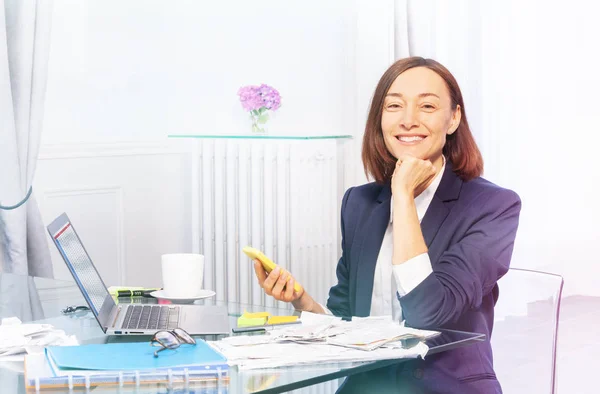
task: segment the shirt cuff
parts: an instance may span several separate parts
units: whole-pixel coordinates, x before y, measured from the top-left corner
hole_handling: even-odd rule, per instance
[[[319,304],[323,309],[325,314],[328,315],[333,315],[333,313],[324,305],[319,303]]]
[[[428,253],[423,253],[406,261],[405,263],[397,265],[393,265],[393,270],[399,296],[402,297],[414,289],[433,272],[430,259]]]

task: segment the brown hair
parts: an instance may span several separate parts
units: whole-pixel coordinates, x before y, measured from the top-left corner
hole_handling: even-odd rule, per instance
[[[442,152],[452,164],[454,172],[464,180],[469,180],[481,175],[483,171],[483,159],[470,130],[467,119],[461,91],[457,82],[453,76],[443,65],[432,59],[427,59],[420,57],[410,57],[399,60],[390,66],[380,79],[373,95],[363,138],[362,158],[366,176],[372,176],[377,183],[385,183],[390,181],[397,161],[388,150],[385,144],[381,126],[381,122],[384,100],[389,89],[399,75],[409,69],[417,67],[425,67],[435,72],[445,81],[449,91],[453,111],[459,104],[462,114],[458,129],[452,134],[447,136],[447,140]]]

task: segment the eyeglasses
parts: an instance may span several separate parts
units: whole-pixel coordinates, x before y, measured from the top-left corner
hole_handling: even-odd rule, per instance
[[[154,353],[154,357],[158,357],[158,353],[166,349],[174,349],[178,348],[181,344],[185,344],[196,345],[196,342],[192,336],[184,330],[180,328],[176,328],[170,331],[164,330],[156,332],[150,342],[154,346],[161,346],[161,349],[156,350]]]

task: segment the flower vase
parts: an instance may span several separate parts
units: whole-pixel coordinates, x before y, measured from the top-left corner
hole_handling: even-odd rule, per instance
[[[267,121],[269,120],[269,116],[268,109],[264,107],[257,110],[250,110],[251,123],[252,122],[251,130],[253,134],[266,134],[268,130],[267,125]]]

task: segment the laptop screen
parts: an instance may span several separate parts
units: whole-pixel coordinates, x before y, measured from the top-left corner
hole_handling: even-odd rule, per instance
[[[91,309],[98,319],[100,324],[104,327],[106,325],[100,319],[98,315],[104,316],[106,311],[110,311],[115,304],[83,245],[72,224],[66,214],[63,214],[48,226],[48,230],[54,242],[82,292]]]

